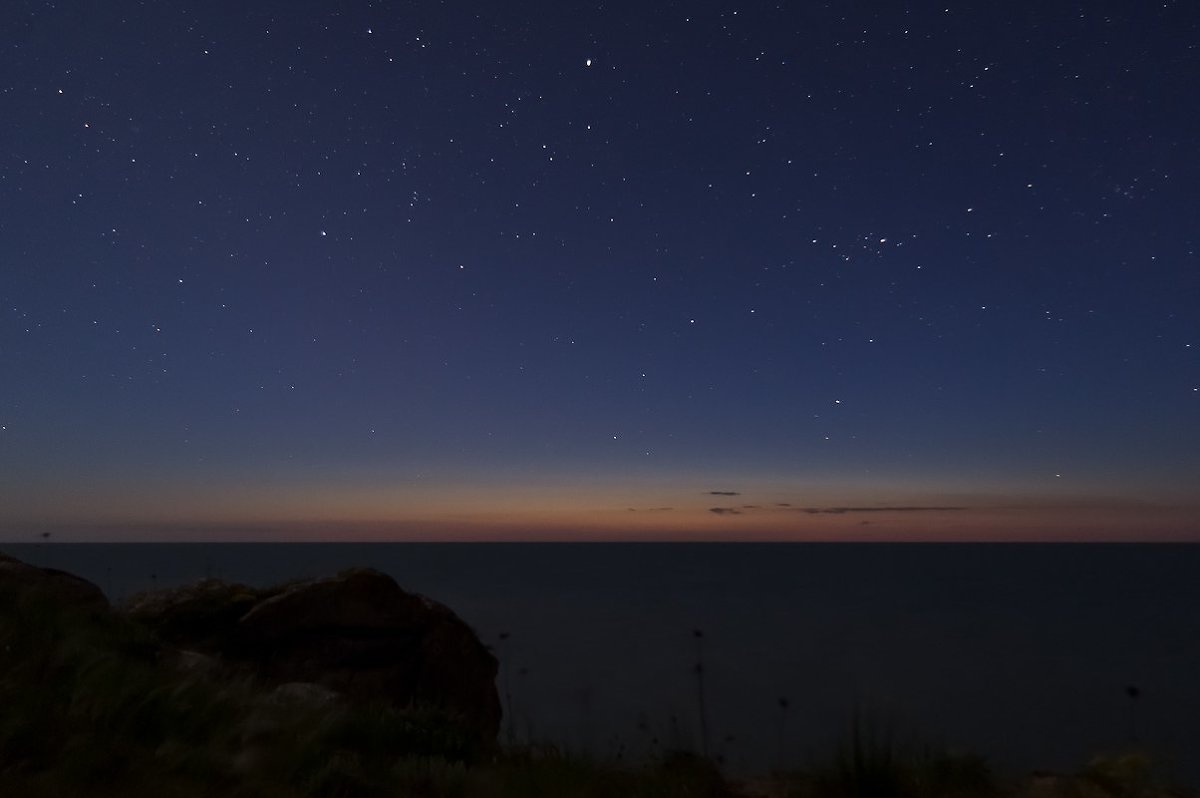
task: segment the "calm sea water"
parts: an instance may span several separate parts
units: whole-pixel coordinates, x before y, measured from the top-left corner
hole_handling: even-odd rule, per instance
[[[1125,746],[1133,735],[1162,756],[1178,779],[1200,785],[1200,545],[634,544],[402,544],[8,544],[0,548],[29,562],[69,570],[97,583],[115,600],[146,587],[175,585],[210,576],[260,585],[362,565],[388,572],[404,587],[447,603],[502,655],[501,692],[511,698],[511,733],[605,755],[635,755],[660,746],[701,744],[695,663],[703,657],[710,747],[738,771],[766,770],[781,760],[800,765],[833,749],[857,705],[890,722],[900,735],[982,752],[1001,770],[1074,769],[1095,753]],[[1135,708],[1124,690],[1129,684],[1142,690]]]

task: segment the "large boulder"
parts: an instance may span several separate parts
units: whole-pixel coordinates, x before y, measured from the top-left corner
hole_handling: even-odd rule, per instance
[[[274,682],[314,682],[360,701],[382,702],[400,706],[416,705],[453,713],[492,738],[499,728],[500,706],[495,686],[497,662],[468,626],[445,606],[401,589],[391,577],[371,569],[350,569],[331,577],[297,583],[255,605],[238,623],[239,654],[255,662],[257,672]]]
[[[61,571],[33,566],[0,554],[0,785],[0,794],[140,794],[152,786],[163,794],[209,794],[214,785],[297,787],[311,793],[310,763],[351,762],[384,781],[395,756],[403,754],[472,761],[493,747],[501,716],[494,682],[498,664],[465,623],[443,606],[402,590],[386,575],[366,569],[264,589],[212,581],[134,596],[124,609],[115,612],[97,586]],[[15,774],[17,787],[4,791]]]
[[[91,582],[63,571],[31,565],[0,552],[0,597],[9,609],[29,608],[33,606],[57,611],[76,612],[87,615],[99,615],[107,613],[110,608],[109,602],[101,589]]]
[[[487,739],[496,738],[501,712],[495,681],[498,664],[467,624],[442,604],[401,589],[391,577],[371,569],[349,569],[331,577],[303,581],[264,590],[211,580],[172,590],[138,594],[126,605],[125,612],[175,648],[212,655],[228,666],[246,671],[267,684],[312,683],[333,690],[352,702],[427,709],[452,715]]]
[[[230,636],[238,621],[270,592],[246,585],[214,579],[206,579],[198,582],[177,587],[141,592],[129,597],[121,608],[126,616],[152,631],[160,641],[177,648],[200,650],[211,653],[224,653],[231,645]]]
[[[495,680],[499,664],[466,623],[445,606],[399,587],[391,577],[371,569],[349,569],[331,577],[301,581],[263,589],[215,580],[134,595],[116,614],[98,586],[65,572],[33,566],[0,553],[0,651],[16,641],[47,637],[62,641],[67,631],[75,638],[136,647],[139,656],[156,657],[194,673],[236,673],[252,676],[269,689],[291,683],[306,683],[337,692],[349,703],[423,709],[452,717],[487,741],[494,741],[500,725],[501,710]]]

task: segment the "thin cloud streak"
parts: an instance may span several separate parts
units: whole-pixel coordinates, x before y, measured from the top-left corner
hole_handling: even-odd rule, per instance
[[[962,506],[885,506],[881,507],[835,507],[817,508],[813,507],[803,508],[796,508],[800,511],[809,514],[837,514],[895,512],[948,512],[963,511],[969,509]]]

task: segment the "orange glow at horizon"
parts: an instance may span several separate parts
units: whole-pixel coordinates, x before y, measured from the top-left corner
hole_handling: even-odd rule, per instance
[[[235,540],[715,540],[735,541],[1200,540],[1200,506],[1166,497],[1157,502],[1117,497],[1097,489],[1092,495],[1054,496],[1012,485],[986,492],[948,479],[914,479],[906,483],[797,475],[786,477],[693,473],[678,475],[606,475],[598,478],[513,476],[508,479],[424,481],[383,475],[343,475],[337,480],[210,480],[199,484],[99,477],[66,493],[56,485],[23,486],[24,515],[0,518],[0,539],[24,539],[31,527],[86,530],[85,539]]]
[[[707,506],[702,496],[689,506],[619,507],[576,503],[564,497],[532,509],[515,501],[489,507],[484,500],[437,506],[436,502],[404,514],[385,515],[379,505],[363,504],[352,515],[316,502],[303,513],[296,506],[276,516],[260,505],[253,514],[237,504],[224,504],[222,514],[150,513],[138,516],[46,519],[35,526],[65,530],[57,539],[199,541],[229,540],[290,541],[643,541],[810,542],[1097,541],[1200,541],[1197,508],[1127,504],[1106,506],[1061,504],[987,505],[864,503],[797,507],[780,503],[772,505]],[[29,524],[6,523],[0,529],[0,539],[23,539]]]

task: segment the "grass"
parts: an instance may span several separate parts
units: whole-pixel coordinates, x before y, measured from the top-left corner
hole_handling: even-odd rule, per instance
[[[246,798],[522,798],[700,798],[741,795],[774,798],[1162,798],[1172,794],[1155,778],[1151,760],[1135,753],[1093,760],[1076,777],[1053,785],[1000,784],[982,757],[901,746],[891,728],[856,713],[849,732],[830,756],[802,770],[781,774],[756,791],[733,791],[713,763],[697,753],[665,752],[639,764],[622,764],[576,755],[552,746],[518,746],[482,753],[445,719],[434,714],[374,708],[332,707],[270,699],[250,681],[217,684],[200,678],[170,679],[151,668],[137,668],[118,679],[112,659],[80,657],[70,663],[81,681],[72,687],[26,689],[23,700],[4,682],[6,736],[0,751],[0,794],[35,798],[82,795],[139,798],[151,796]]]
[[[849,731],[838,744],[830,757],[803,770],[775,774],[773,795],[791,798],[818,796],[822,798],[990,798],[1002,793],[987,761],[977,755],[949,752],[927,746],[902,745],[895,730],[888,724],[857,709],[853,714]]]
[[[896,731],[888,724],[856,709],[848,731],[829,757],[801,770],[776,773],[752,793],[763,798],[1183,798],[1197,794],[1170,785],[1147,752],[1133,749],[1095,758],[1073,774],[1032,776],[1019,779],[1003,779],[991,768],[985,758],[976,753],[944,750],[924,745],[902,744]]]

